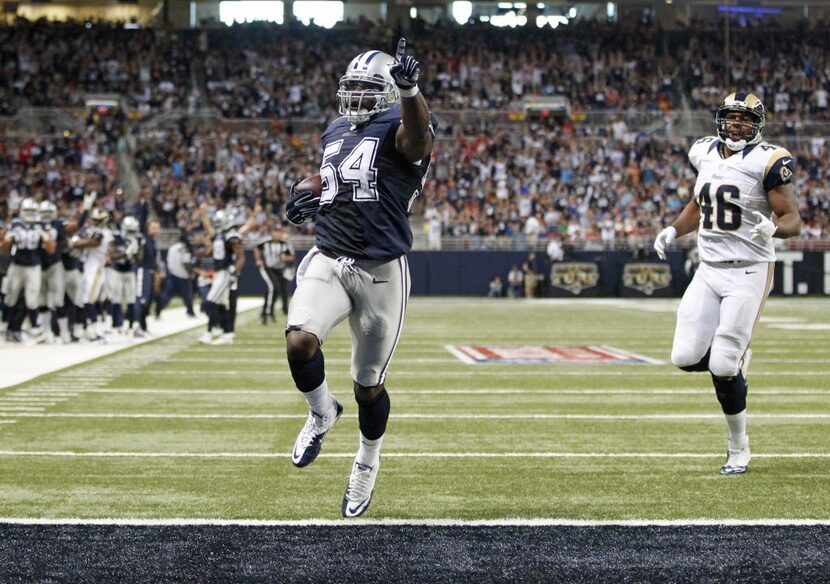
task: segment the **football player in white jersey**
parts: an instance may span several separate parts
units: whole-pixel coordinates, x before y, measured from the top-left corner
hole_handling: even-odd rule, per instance
[[[83,237],[74,236],[70,242],[70,246],[75,249],[83,250],[83,292],[84,310],[88,325],[87,332],[88,340],[99,343],[105,342],[102,304],[106,297],[105,280],[105,265],[110,244],[113,237],[112,232],[107,226],[109,219],[109,214],[106,210],[99,208],[94,208],[90,214],[92,225],[86,228]]]
[[[728,426],[727,460],[719,472],[729,475],[746,473],[751,456],[746,429],[747,368],[751,352],[749,346],[754,327],[771,286],[776,258],[772,238],[789,238],[800,234],[801,220],[792,184],[794,169],[793,157],[787,150],[761,140],[765,120],[765,109],[759,98],[752,93],[736,92],[726,97],[716,114],[717,136],[704,137],[694,143],[689,152],[689,161],[697,176],[693,198],[674,222],[657,236],[654,247],[660,257],[665,260],[666,249],[676,238],[697,230],[700,265],[679,306],[671,359],[673,364],[687,371],[709,371]]]

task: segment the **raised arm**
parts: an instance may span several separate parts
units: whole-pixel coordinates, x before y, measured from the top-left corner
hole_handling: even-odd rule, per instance
[[[433,137],[430,125],[430,116],[427,104],[417,85],[421,66],[419,61],[410,55],[405,55],[406,40],[401,37],[396,55],[397,62],[390,68],[390,72],[399,90],[401,97],[401,114],[402,122],[396,133],[396,149],[403,154],[411,162],[415,163],[427,157],[432,149]]]

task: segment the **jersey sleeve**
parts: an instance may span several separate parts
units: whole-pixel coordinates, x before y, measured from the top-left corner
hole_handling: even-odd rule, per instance
[[[791,183],[794,175],[795,167],[794,160],[790,152],[783,148],[777,148],[771,155],[766,165],[763,178],[764,190],[769,191],[784,185]]]
[[[689,165],[696,177],[698,175],[700,163],[703,158],[712,146],[717,144],[717,139],[711,136],[707,136],[699,139],[690,147],[687,158]]]

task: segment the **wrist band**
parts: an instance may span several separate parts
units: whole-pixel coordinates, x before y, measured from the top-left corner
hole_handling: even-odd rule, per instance
[[[399,88],[399,92],[402,97],[411,98],[415,96],[419,93],[419,89],[417,85],[415,85],[411,88],[407,89]]]

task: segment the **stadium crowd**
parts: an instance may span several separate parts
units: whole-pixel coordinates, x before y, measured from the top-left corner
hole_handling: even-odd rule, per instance
[[[684,101],[708,113],[723,96],[724,55],[702,49],[719,43],[722,32],[704,27],[667,32],[651,25],[629,28],[579,21],[554,33],[541,29],[502,30],[478,24],[463,27],[446,23],[429,27],[418,22],[410,35],[427,65],[422,86],[438,113],[438,132],[429,184],[413,208],[413,220],[429,235],[430,247],[439,247],[442,236],[473,236],[483,241],[511,237],[540,250],[548,240],[591,247],[638,246],[655,236],[688,198],[694,178],[684,159],[692,137],[670,139],[629,127],[632,112],[671,110]],[[109,213],[116,224],[134,210],[122,188],[114,145],[119,136],[130,143],[143,206],[165,228],[178,228],[190,236],[202,230],[204,210],[227,209],[240,225],[256,209],[252,233],[267,232],[282,221],[288,187],[295,178],[316,174],[320,156],[317,130],[335,114],[336,81],[347,57],[363,46],[391,46],[393,31],[367,22],[328,30],[252,25],[178,33],[101,24],[22,22],[0,28],[0,114],[13,112],[25,105],[80,105],[87,92],[117,92],[125,98],[128,110],[146,115],[161,110],[213,104],[229,117],[270,119],[248,125],[154,129],[119,118],[89,116],[85,131],[49,133],[6,132],[0,138],[0,218],[8,222],[25,198],[56,203],[59,217],[75,217],[85,194],[98,193],[97,207]],[[801,238],[824,238],[830,236],[830,169],[824,136],[799,132],[804,121],[828,120],[827,91],[830,86],[830,40],[814,27],[781,30],[773,35],[752,27],[738,30],[732,39],[731,77],[760,94],[781,134],[767,137],[784,143],[797,158],[796,188],[805,225]],[[518,121],[498,112],[530,94],[565,94],[573,106],[571,119],[545,117]],[[611,111],[607,121],[580,115],[587,110]],[[292,119],[318,117],[319,121],[295,128]],[[292,233],[311,234],[314,228],[307,223]],[[482,114],[476,119],[453,114],[470,111]]]
[[[680,30],[664,30],[655,25],[624,26],[579,20],[555,30],[530,27],[500,29],[481,22],[462,26],[450,21],[428,26],[417,19],[406,35],[425,63],[422,85],[434,110],[451,109],[476,110],[503,109],[529,95],[567,95],[575,110],[618,110],[663,111],[678,107],[686,95],[692,108],[710,111],[736,84],[757,93],[780,120],[830,119],[830,41],[822,22],[801,23],[784,29],[770,23],[737,27],[730,33],[729,83],[725,53],[707,48],[724,46],[722,25],[697,22]],[[0,115],[12,113],[24,105],[79,105],[85,93],[120,93],[139,114],[211,104],[229,118],[331,117],[337,81],[350,56],[369,46],[393,50],[395,31],[369,21],[342,23],[331,30],[313,27],[254,24],[173,32],[157,29],[128,29],[114,24],[17,20],[13,26],[0,26]]]

